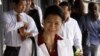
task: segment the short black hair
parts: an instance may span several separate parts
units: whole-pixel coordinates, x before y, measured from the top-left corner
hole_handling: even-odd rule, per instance
[[[63,11],[61,7],[56,5],[52,5],[52,6],[47,7],[43,17],[43,21],[44,20],[46,19],[48,15],[53,14],[57,15],[61,17],[62,23],[64,20],[64,15]]]
[[[67,6],[69,11],[71,10],[71,6],[68,2],[64,1],[62,2],[58,5],[62,7],[63,6]]]
[[[12,2],[16,4],[18,4],[20,1],[21,0],[13,0]],[[27,0],[22,0],[22,1],[26,1]]]

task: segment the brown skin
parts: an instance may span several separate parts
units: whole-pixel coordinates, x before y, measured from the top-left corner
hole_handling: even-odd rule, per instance
[[[51,15],[53,14],[49,15],[48,14],[47,19],[45,19],[43,24],[44,26],[43,37],[44,41],[46,44],[49,51],[50,53],[51,51],[54,47],[53,48],[54,44],[55,40],[54,41],[55,37],[55,36],[59,30],[62,24],[62,22],[61,17],[60,17],[57,15]]]
[[[68,20],[70,16],[71,10],[69,10],[67,6],[61,6],[64,12],[65,20],[64,19],[65,22],[68,21]]]
[[[15,4],[15,8],[14,8],[17,13],[21,13],[25,10],[26,6],[26,1],[24,1],[20,0],[18,4]]]

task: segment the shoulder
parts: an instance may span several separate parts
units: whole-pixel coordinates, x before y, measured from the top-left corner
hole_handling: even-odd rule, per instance
[[[74,24],[78,24],[78,23],[74,18],[70,17],[69,21],[70,19],[70,23],[71,22]]]
[[[3,14],[4,16],[13,14],[13,13],[12,9],[11,11],[7,11],[3,12],[2,16]]]
[[[35,5],[35,9],[36,9],[40,10],[41,8],[37,5]]]
[[[31,17],[29,15],[24,12],[23,12],[20,14],[26,17]]]
[[[23,13],[20,14],[24,17],[25,17],[30,20],[33,20],[33,18],[27,14],[23,12]]]
[[[40,12],[38,13],[42,13],[42,9],[37,5],[35,5],[35,9],[36,9]]]
[[[3,18],[1,19],[7,21],[12,19],[9,18],[12,18],[10,17],[14,15],[13,11],[7,11],[3,12],[1,15],[0,13],[0,18]]]
[[[70,17],[70,20],[76,22],[76,20],[74,18]]]

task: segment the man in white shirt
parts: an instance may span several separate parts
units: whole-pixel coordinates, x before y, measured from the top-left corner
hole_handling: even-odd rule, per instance
[[[65,17],[65,20],[62,26],[61,33],[60,31],[61,36],[63,36],[66,42],[66,39],[69,39],[71,43],[68,43],[72,45],[72,47],[75,46],[76,50],[76,51],[75,55],[76,53],[80,55],[82,51],[82,45],[81,44],[82,40],[81,42],[82,37],[80,29],[76,20],[70,17],[71,9],[70,5],[66,2],[65,1],[60,3],[60,7],[63,9]]]
[[[27,34],[26,35],[30,34],[30,33],[34,36],[38,34],[38,33],[35,23],[32,18],[23,12],[26,6],[26,0],[13,0],[14,6],[15,4],[14,10],[9,11],[4,13],[2,16],[1,22],[2,22],[4,30],[4,35],[5,39],[6,49],[4,53],[4,56],[18,56],[19,50],[22,42],[20,34],[18,33],[18,29],[23,28],[21,27],[25,28],[27,26],[29,27],[25,30],[24,30]],[[18,13],[20,18],[17,18],[17,17]]]

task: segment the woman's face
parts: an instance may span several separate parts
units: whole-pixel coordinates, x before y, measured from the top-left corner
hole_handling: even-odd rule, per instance
[[[43,26],[44,24],[44,31],[47,33],[52,34],[56,34],[59,30],[62,24],[62,21],[60,16],[53,14],[49,14],[51,15],[48,15],[44,21]]]
[[[32,0],[26,0],[26,7],[25,12],[28,12],[29,11],[31,6]]]

